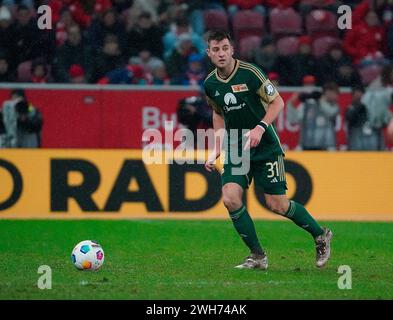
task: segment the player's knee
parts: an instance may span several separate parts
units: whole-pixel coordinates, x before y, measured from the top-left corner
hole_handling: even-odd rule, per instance
[[[235,197],[225,196],[224,194],[223,198],[223,201],[224,205],[227,209],[230,212],[234,211],[238,209],[242,206],[242,200]]]
[[[223,201],[224,205],[227,209],[230,212],[234,211],[238,209],[243,205],[242,200],[242,190],[240,187],[229,184],[227,184],[223,187],[222,191],[223,197]]]
[[[285,215],[286,211],[287,213],[288,206],[287,201],[273,199],[269,199],[268,201],[267,199],[267,205],[270,210],[275,213],[281,215]]]

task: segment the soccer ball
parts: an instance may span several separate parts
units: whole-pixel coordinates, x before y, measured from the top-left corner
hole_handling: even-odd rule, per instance
[[[77,269],[82,270],[92,270],[96,271],[103,265],[104,259],[104,252],[101,246],[97,242],[89,240],[79,242],[72,251],[71,258],[72,262]]]

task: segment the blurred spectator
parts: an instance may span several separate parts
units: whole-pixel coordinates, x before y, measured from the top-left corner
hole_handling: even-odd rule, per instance
[[[266,9],[263,5],[264,1],[260,0],[228,0],[226,1],[227,5],[227,10],[230,17],[232,17],[240,10],[252,10],[261,14],[261,16],[265,17],[266,15]]]
[[[26,100],[25,94],[23,90],[18,89],[11,92],[11,100],[8,100],[3,103],[2,110],[3,121],[5,129],[5,136],[2,147],[5,148],[36,148],[41,146],[41,131],[43,123],[42,116],[39,110]]]
[[[299,38],[299,51],[297,54],[286,57],[282,57],[281,67],[280,68],[280,77],[282,81],[282,85],[291,85],[297,86],[301,85],[303,77],[306,75],[317,75],[317,62],[315,58],[311,52],[311,45],[312,41],[309,36],[303,36]]]
[[[73,64],[75,65],[71,65],[68,71],[69,75],[69,82],[73,84],[83,84],[87,83],[85,72],[82,66],[78,64]]]
[[[134,1],[132,0],[112,0],[112,4],[114,9],[120,14],[124,11],[128,9],[133,6]]]
[[[111,71],[116,69],[123,68],[126,64],[126,60],[122,54],[122,53],[117,36],[111,34],[106,36],[103,47],[102,52],[98,53],[93,59],[91,66],[90,78],[90,82],[95,83],[101,78]]]
[[[71,12],[72,18],[75,22],[81,26],[81,28],[86,28],[90,25],[92,18],[85,10],[80,0],[49,0],[49,5],[52,10],[53,19],[53,23],[57,23],[59,19],[61,11],[67,8]],[[86,4],[86,0],[85,2],[84,4]]]
[[[2,0],[2,5],[6,6],[10,9],[14,9],[17,5],[22,5],[27,7],[30,9],[34,9],[34,1],[32,0]]]
[[[143,68],[139,65],[130,64],[111,70],[103,77],[98,81],[98,84],[146,84],[146,79],[144,79]]]
[[[41,58],[37,58],[32,62],[31,71],[31,82],[34,83],[47,83],[49,80],[49,73],[48,66],[45,60]]]
[[[116,10],[112,9],[108,9],[100,15],[99,14],[98,18],[93,20],[88,30],[88,40],[93,52],[97,52],[101,51],[104,44],[104,39],[109,35],[114,35],[117,37],[120,48],[122,51],[125,47],[125,30],[124,26],[120,22]]]
[[[272,37],[267,36],[262,39],[261,44],[259,48],[255,49],[252,60],[259,66],[260,66],[265,73],[268,73],[273,71],[278,72],[280,63],[279,60],[280,60],[278,55],[276,46]]]
[[[382,89],[387,88],[385,89],[393,87],[393,64],[391,64],[386,66],[382,69],[381,73],[369,86],[370,90],[372,88],[376,89],[378,88]]]
[[[365,59],[372,62],[383,58],[384,47],[386,43],[385,29],[380,24],[379,18],[375,11],[369,11],[366,16],[364,21],[356,25],[345,34],[344,43],[344,48],[347,53],[352,59],[355,64],[359,64]]]
[[[143,48],[139,53],[137,57],[132,57],[129,62],[133,65],[137,65],[141,66],[143,73],[143,77],[148,83],[152,76],[152,70],[153,70],[155,66],[164,64],[162,60],[156,57],[152,56],[152,55],[148,48]]]
[[[187,19],[183,18],[178,18],[174,26],[172,26],[171,30],[166,33],[163,38],[164,50],[164,57],[166,58],[170,56],[173,51],[175,51],[176,44],[178,41],[180,36],[185,34],[189,35],[190,38],[193,45],[198,51],[201,55],[205,53],[206,45],[204,41],[201,36],[192,31]]]
[[[105,12],[113,7],[112,0],[93,0],[95,1],[90,1],[94,3],[94,14],[100,14]],[[119,11],[116,12],[119,13]]]
[[[66,41],[68,36],[68,32],[67,32],[73,25],[77,25],[75,21],[74,21],[71,13],[69,9],[64,7],[60,13],[59,21],[56,24],[56,45],[58,46],[62,46]]]
[[[15,82],[16,80],[16,78],[14,74],[10,69],[10,68],[7,55],[5,53],[1,53],[0,51],[0,82]]]
[[[352,91],[352,103],[347,110],[345,116],[348,134],[347,138],[348,146],[348,150],[384,150],[385,146],[382,127],[376,128],[371,125],[369,115],[368,109],[364,103],[362,103],[362,99],[364,92],[364,87],[354,87]]]
[[[188,19],[188,5],[179,1],[175,0],[161,0],[157,10],[159,25],[167,32],[173,28],[175,24],[177,19]]]
[[[209,1],[193,0],[189,0],[191,1],[186,1],[187,5],[187,10],[191,26],[193,31],[197,33],[198,35],[203,36],[205,30],[204,11],[209,9],[220,10],[225,10],[222,1],[218,0]]]
[[[390,0],[364,0],[354,8],[352,22],[354,26],[363,22],[367,14],[370,10],[374,10],[377,14],[382,24],[388,25],[392,20],[392,16],[393,4]]]
[[[287,102],[287,116],[290,123],[295,123],[300,124],[300,145],[303,150],[336,150],[336,145],[335,122],[336,117],[339,112],[338,100],[339,88],[335,83],[328,83],[323,86],[322,96],[317,90],[310,93],[299,94],[295,93]],[[296,100],[301,100],[300,105],[296,108],[294,104]]]
[[[389,26],[387,30],[387,39],[388,53],[388,57],[393,63],[393,21]]]
[[[166,59],[167,69],[169,75],[173,84],[181,84],[185,73],[188,67],[188,62],[189,56],[193,53],[198,53],[198,51],[193,45],[192,39],[189,34],[185,33],[186,34],[181,34],[178,38],[176,47],[170,56]]]
[[[340,44],[334,44],[329,50],[327,54],[318,61],[318,75],[319,83],[322,85],[327,82],[334,81],[337,73],[338,66],[351,62],[350,57],[346,56]]]
[[[134,79],[134,74],[130,68],[129,69],[127,65],[123,67],[115,69],[110,71],[103,77],[98,81],[98,84],[132,84]]]
[[[348,87],[352,87],[359,86],[363,83],[359,74],[354,68],[351,62],[347,61],[339,64],[336,69],[336,73],[334,79],[339,86]]]
[[[163,46],[162,42],[163,32],[154,22],[152,19],[152,15],[148,12],[144,12],[139,15],[137,23],[134,28],[129,31],[127,35],[126,44],[127,55],[130,57],[135,56],[143,49],[147,49],[151,52],[153,56],[161,57],[163,53]]]
[[[162,65],[156,65],[152,70],[152,78],[149,84],[156,85],[169,85],[172,83],[171,82],[166,70],[165,64],[160,64]]]
[[[24,6],[19,6],[16,13],[16,20],[12,26],[13,30],[13,42],[15,45],[14,52],[12,52],[13,60],[18,64],[25,61],[34,59],[42,54],[41,49],[38,45],[37,40],[39,37],[39,31],[36,23],[33,21],[31,13],[28,7]]]
[[[13,28],[11,26],[12,18],[11,13],[7,7],[5,6],[1,6],[0,9],[0,48],[4,53],[12,55],[15,52],[15,48]],[[15,62],[10,62],[13,64],[9,67],[14,70],[15,69],[17,65]]]
[[[368,123],[369,127],[376,130],[380,130],[386,127],[392,119],[392,112],[390,111],[390,107],[393,102],[393,65],[385,66],[382,71],[381,76],[368,87],[361,101],[365,105],[367,109]],[[381,146],[382,150],[385,146]]]
[[[204,63],[204,57],[198,53],[194,53],[189,56],[188,61],[188,68],[185,74],[185,77],[182,84],[187,85],[202,85],[204,80],[205,80],[206,75]]]
[[[90,50],[83,39],[80,28],[77,24],[71,26],[68,30],[67,35],[67,41],[60,47],[57,50],[56,58],[54,67],[55,79],[58,82],[67,82],[70,80],[68,76],[68,71],[71,66],[75,64],[79,64],[84,68],[82,69],[88,70],[89,66],[89,62],[91,58],[90,54]]]

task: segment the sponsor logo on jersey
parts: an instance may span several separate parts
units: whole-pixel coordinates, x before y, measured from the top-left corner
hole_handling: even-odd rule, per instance
[[[220,94],[216,89],[215,96],[215,97],[220,96]]]
[[[235,104],[237,103],[237,100],[234,94],[230,93],[226,93],[224,97],[224,101],[226,105]]]
[[[237,104],[237,100],[236,96],[232,93],[226,93],[224,97],[224,101],[226,105],[223,108],[224,112],[229,112],[229,111],[242,109],[245,105],[245,103],[242,103],[238,105],[234,105]]]
[[[236,84],[238,85],[233,85],[231,86],[232,90],[235,94],[237,92],[241,92],[248,91],[249,90],[246,84]]]

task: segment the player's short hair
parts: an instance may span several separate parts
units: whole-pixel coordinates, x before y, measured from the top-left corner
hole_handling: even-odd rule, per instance
[[[227,38],[232,45],[232,39],[229,33],[223,30],[212,30],[210,31],[209,31],[206,38],[208,45],[209,45],[211,41],[221,41]]]

